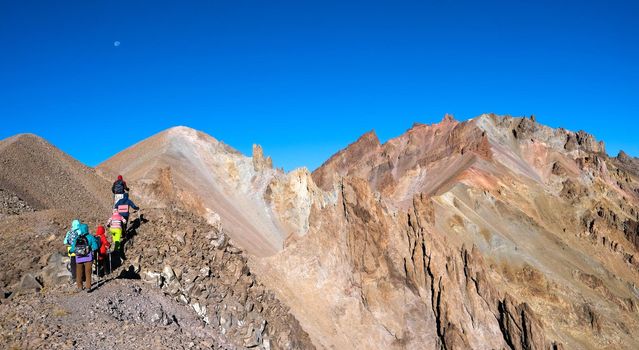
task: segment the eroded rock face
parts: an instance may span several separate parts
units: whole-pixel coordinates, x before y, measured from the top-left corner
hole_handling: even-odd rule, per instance
[[[545,339],[541,324],[534,314],[530,307],[525,303],[514,306],[510,296],[499,302],[498,310],[499,312],[499,322],[506,344],[512,349],[543,349],[547,348],[545,344]],[[549,347],[554,346],[551,343]]]
[[[435,227],[435,203],[426,195],[416,195],[409,211],[392,215],[386,205],[370,190],[367,181],[355,178],[345,178],[340,187],[339,203],[328,213],[319,213],[314,224],[323,227],[322,231],[312,232],[264,265],[257,266],[258,274],[266,281],[276,279],[273,283],[265,282],[286,299],[314,342],[322,347],[405,348],[443,348],[448,349],[487,348],[507,348],[510,340],[514,339],[528,347],[516,348],[544,348],[551,345],[545,339],[544,331],[538,318],[526,305],[517,305],[503,311],[506,328],[502,329],[499,319],[500,308],[507,296],[497,288],[498,282],[489,276],[478,249],[468,250],[463,242],[441,236]],[[321,325],[332,321],[339,331],[329,339],[323,336]],[[306,261],[305,267],[296,265],[311,250],[329,252]],[[281,283],[295,285],[297,293],[291,294]],[[279,279],[284,270],[287,280]],[[361,321],[357,323],[352,322],[353,317]],[[362,305],[361,309],[352,307],[358,304]]]
[[[284,251],[271,258],[254,262],[259,276],[286,301],[315,344],[329,348],[500,348],[523,349],[599,348],[611,345],[631,349],[638,345],[627,330],[639,328],[635,300],[639,297],[636,248],[638,204],[637,177],[628,158],[609,159],[602,144],[586,133],[547,128],[532,118],[515,118],[484,115],[461,124],[450,117],[435,125],[414,125],[407,133],[382,145],[371,132],[337,154],[312,174],[321,191],[337,194],[337,201],[323,205],[311,200],[307,235],[289,242]]]

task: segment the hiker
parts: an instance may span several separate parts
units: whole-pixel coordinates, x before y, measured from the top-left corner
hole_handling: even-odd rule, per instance
[[[125,219],[123,226],[123,231],[126,235],[127,224],[129,221],[130,208],[133,208],[135,210],[139,210],[139,207],[136,206],[135,203],[130,200],[127,193],[123,194],[123,198],[116,202],[113,209],[117,209],[118,213]]]
[[[112,241],[114,245],[114,251],[120,251],[121,247],[122,232],[123,224],[126,223],[126,219],[125,219],[119,214],[117,209],[113,209],[113,213],[111,217],[107,222],[106,226],[109,227],[109,231],[112,236]]]
[[[66,234],[63,242],[67,247],[67,253],[70,259],[70,267],[69,267],[72,277],[72,281],[76,281],[76,255],[70,252],[72,243],[73,243],[80,232],[80,226],[81,222],[76,219],[71,222],[71,228]]]
[[[95,237],[100,241],[100,246],[99,253],[97,259],[97,272],[99,277],[101,271],[106,275],[107,257],[108,251],[110,247],[110,243],[106,237],[105,230],[104,226],[100,225],[96,229]]]
[[[94,256],[94,252],[99,249],[99,243],[93,235],[89,234],[88,224],[80,224],[80,230],[79,234],[73,242],[72,241],[70,252],[75,254],[76,258],[76,285],[79,290],[83,290],[82,285],[83,275],[86,282],[85,285],[87,292],[90,292],[91,284],[92,263]]]
[[[112,192],[114,195],[114,203],[116,203],[121,199],[124,197],[125,192],[129,191],[129,189],[126,183],[123,179],[122,175],[118,175],[117,180],[113,183],[112,188]]]

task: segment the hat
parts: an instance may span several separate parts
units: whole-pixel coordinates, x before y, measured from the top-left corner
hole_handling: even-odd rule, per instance
[[[122,175],[118,175],[117,178],[119,180],[123,180],[123,179]]]

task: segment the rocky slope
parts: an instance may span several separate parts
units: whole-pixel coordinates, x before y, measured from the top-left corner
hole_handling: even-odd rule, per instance
[[[69,157],[36,136],[28,135],[3,141],[0,150],[6,164],[20,164],[24,169],[40,167],[25,176],[22,172],[4,172],[0,190],[0,231],[0,286],[3,293],[0,302],[0,339],[4,345],[20,348],[104,348],[231,349],[248,347],[261,349],[314,348],[307,335],[285,305],[256,279],[247,265],[247,258],[218,227],[213,227],[200,215],[183,211],[183,203],[166,202],[159,208],[146,208],[147,219],[132,221],[129,237],[125,242],[127,261],[114,256],[113,263],[116,270],[90,294],[78,293],[68,283],[70,276],[62,240],[71,220],[77,218],[89,224],[92,230],[108,216],[110,201],[109,183],[96,175],[93,170],[80,166]],[[75,203],[59,209],[46,209],[53,201],[50,197]],[[19,147],[9,148],[17,141]]]
[[[85,166],[36,135],[28,134],[22,134],[3,140],[0,144],[0,188],[16,196],[26,204],[35,209],[56,209],[91,215],[98,213],[108,216],[111,198],[110,191],[110,183],[96,174],[95,170]]]
[[[211,226],[202,218],[174,207],[170,212],[159,210],[145,211],[144,219],[127,245],[127,255],[134,271],[138,271],[142,279],[162,289],[167,296],[191,307],[209,327],[218,331],[236,344],[250,348],[271,349],[309,349],[313,348],[308,336],[293,316],[289,314],[288,307],[258,281],[247,264],[247,256],[229,241],[228,236],[218,227]]]
[[[0,318],[0,338],[3,344],[23,348],[121,349],[135,347],[146,349],[234,349],[238,348],[275,349],[313,349],[307,334],[276,296],[255,279],[241,250],[230,243],[228,237],[217,228],[208,225],[204,219],[176,208],[168,212],[161,209],[147,210],[145,217],[133,221],[125,245],[126,261],[113,256],[114,273],[98,280],[92,293],[78,292],[68,282],[71,274],[65,269],[68,259],[64,257],[61,242],[64,232],[57,222],[56,211],[43,211],[11,216],[2,221],[3,229],[13,228],[0,241],[3,251],[16,251],[20,247],[30,247],[30,258],[8,261],[9,254],[4,254],[2,275],[4,298],[0,298],[0,310],[5,317]]]
[[[204,217],[213,225],[223,218],[230,236],[253,254],[263,256],[270,255],[281,249],[286,236],[261,196],[268,184],[276,173],[269,158],[263,158],[261,149],[256,145],[254,157],[247,157],[210,136],[187,127],[174,127],[128,148],[101,164],[98,169],[112,177],[118,174],[124,175],[137,196],[142,198],[147,206],[160,207],[168,207],[174,204],[186,207]]]

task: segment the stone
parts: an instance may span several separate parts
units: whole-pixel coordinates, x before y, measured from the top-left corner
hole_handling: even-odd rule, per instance
[[[28,273],[24,275],[23,276],[19,284],[18,289],[21,292],[25,293],[34,292],[38,292],[42,289],[42,285],[32,274]]]
[[[174,271],[171,266],[167,265],[165,265],[162,272],[162,276],[165,280],[168,284],[169,283],[173,282],[176,278],[175,272]]]
[[[69,261],[69,258],[56,253],[50,255],[48,259],[47,264],[42,271],[42,278],[45,285],[59,285],[64,284],[68,282],[72,276],[70,272],[67,268],[67,265]]]
[[[185,244],[185,232],[181,231],[178,231],[174,233],[174,236],[175,240],[181,244]]]
[[[226,247],[228,243],[228,237],[222,232],[220,232],[217,239],[212,240],[211,243],[212,246],[219,250],[224,250]]]
[[[158,323],[162,322],[165,317],[166,317],[162,307],[158,307],[149,318],[149,321],[153,323]]]
[[[161,273],[156,272],[152,271],[144,271],[141,275],[143,281],[147,283],[151,283],[154,284],[160,288],[161,288],[164,282],[164,279]]]
[[[231,328],[233,321],[232,314],[231,314],[227,311],[222,311],[220,314],[219,322],[222,334],[226,334]]]
[[[199,276],[203,278],[209,277],[211,271],[209,267],[207,266],[203,266],[199,271]]]
[[[178,300],[182,303],[184,304],[188,304],[190,300],[190,299],[187,295],[181,294],[178,296]]]

